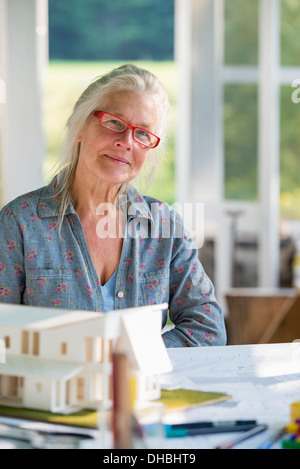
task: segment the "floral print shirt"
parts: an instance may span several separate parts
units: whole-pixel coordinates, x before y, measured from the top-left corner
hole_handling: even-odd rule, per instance
[[[198,257],[198,252],[183,227],[182,220],[176,212],[167,204],[147,196],[141,195],[132,187],[126,195],[126,219],[127,233],[124,237],[121,257],[116,276],[114,294],[114,309],[120,309],[168,302],[169,310],[163,312],[163,328],[167,321],[167,313],[175,327],[162,334],[166,347],[214,345],[223,345],[227,342],[223,315],[220,307],[216,300],[213,285],[205,273]],[[42,188],[17,198],[0,210],[0,302],[19,303],[27,305],[96,311],[102,311],[104,307],[101,287],[93,264],[79,217],[70,202],[63,220],[60,234],[58,227],[58,201],[53,195],[53,183]]]

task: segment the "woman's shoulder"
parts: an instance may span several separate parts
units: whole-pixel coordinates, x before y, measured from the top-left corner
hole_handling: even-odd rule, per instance
[[[3,206],[0,212],[2,216],[6,214],[7,215],[16,215],[19,213],[24,213],[26,210],[31,209],[31,211],[35,211],[35,208],[37,208],[41,195],[47,190],[48,186],[44,186],[29,192],[20,195],[13,199]]]

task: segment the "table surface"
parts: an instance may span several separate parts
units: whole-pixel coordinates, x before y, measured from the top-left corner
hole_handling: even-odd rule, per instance
[[[238,345],[230,346],[168,349],[173,366],[173,371],[160,377],[161,386],[168,388],[181,387],[206,391],[224,392],[233,396],[229,400],[215,404],[198,407],[177,415],[178,421],[211,421],[249,419],[255,419],[259,423],[268,425],[268,430],[236,446],[236,448],[256,448],[278,430],[284,427],[290,423],[290,407],[293,402],[300,400],[300,342],[280,344]],[[209,449],[240,434],[240,433],[228,433],[161,440],[151,442],[154,446],[162,448],[180,448]],[[280,441],[274,444],[273,448],[280,448]]]

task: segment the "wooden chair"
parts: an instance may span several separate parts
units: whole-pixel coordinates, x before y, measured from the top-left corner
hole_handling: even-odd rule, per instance
[[[227,291],[225,296],[228,307],[228,315],[226,319],[228,338],[228,345],[241,344],[270,343],[290,342],[300,338],[300,299],[299,292],[295,289],[283,289],[235,288]]]

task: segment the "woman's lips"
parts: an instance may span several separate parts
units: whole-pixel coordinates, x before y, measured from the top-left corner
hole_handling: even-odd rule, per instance
[[[106,157],[114,161],[115,163],[123,165],[129,165],[129,162],[125,159],[122,158],[118,156],[107,154],[105,154]]]

